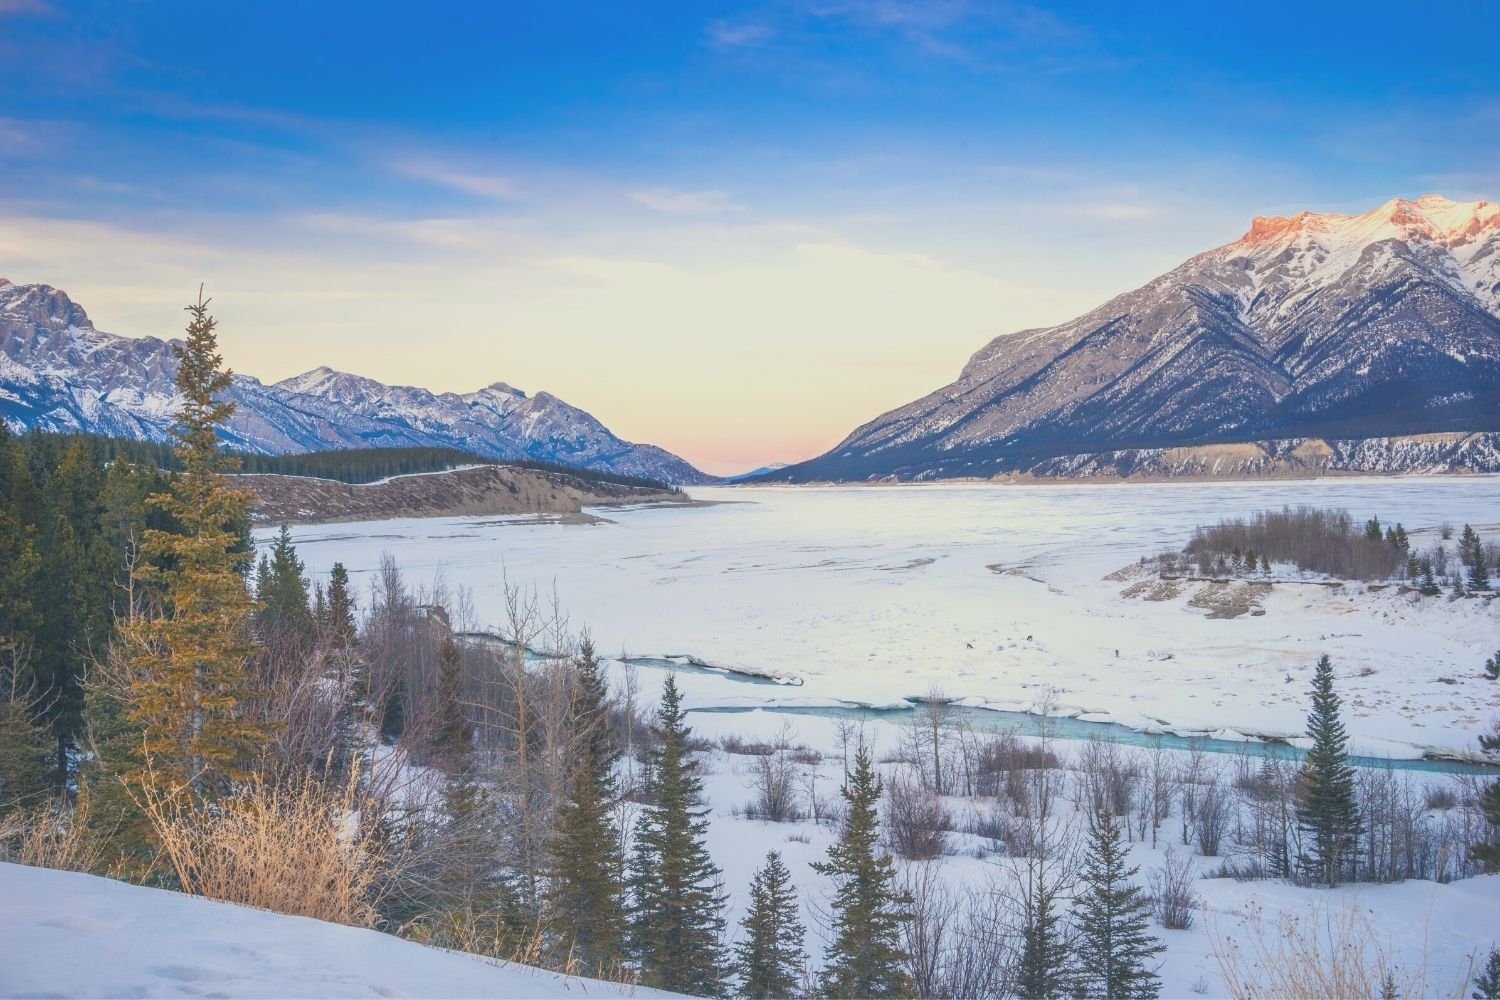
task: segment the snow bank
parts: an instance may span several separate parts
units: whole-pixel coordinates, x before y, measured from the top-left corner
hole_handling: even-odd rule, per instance
[[[383,933],[272,913],[83,874],[0,864],[0,996],[266,997],[645,997],[670,995],[591,980],[569,978],[524,966],[497,963],[471,955],[421,946]]]

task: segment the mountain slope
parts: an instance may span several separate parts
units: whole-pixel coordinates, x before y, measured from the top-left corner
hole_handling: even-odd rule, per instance
[[[530,458],[691,485],[712,479],[664,449],[622,441],[589,414],[545,392],[529,396],[500,382],[468,394],[436,393],[417,387],[393,386],[324,367],[271,385],[238,373],[227,395],[238,404],[225,440],[248,451],[274,454],[378,446],[449,446],[496,458]],[[88,431],[153,440],[165,439],[175,408],[175,363],[169,342],[154,338],[130,338],[97,331],[83,309],[61,291],[45,285],[18,285],[0,278],[0,417],[13,427]]]
[[[824,456],[765,477],[776,480],[921,478],[1006,472],[1060,455],[1204,443],[1314,437],[1350,438],[1500,429],[1500,206],[1427,196],[1413,201],[1395,199],[1361,216],[1302,214],[1289,218],[1257,218],[1242,239],[1191,258],[1180,267],[1063,325],[997,337],[972,357],[955,382],[863,425]]]

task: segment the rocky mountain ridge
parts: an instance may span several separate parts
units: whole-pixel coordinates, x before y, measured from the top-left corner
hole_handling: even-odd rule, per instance
[[[324,367],[270,385],[238,373],[227,396],[237,404],[225,443],[251,452],[276,454],[360,447],[447,446],[499,459],[529,458],[689,485],[713,480],[682,459],[658,447],[622,441],[593,416],[543,391],[532,396],[499,382],[471,393],[436,393],[417,387],[395,386]],[[85,311],[62,291],[43,284],[15,284],[0,277],[0,417],[14,428],[93,432],[150,440],[165,440],[176,406],[172,342],[152,337],[130,338],[97,330]]]
[[[1462,203],[1434,195],[1412,200],[1394,199],[1361,216],[1303,213],[1288,217],[1258,217],[1241,239],[1198,255],[1143,286],[1059,326],[999,336],[975,353],[952,384],[866,423],[824,456],[762,477],[766,481],[913,479],[1006,474],[1063,456],[1193,445],[1313,438],[1345,440],[1431,433],[1500,430],[1500,206],[1485,201]]]

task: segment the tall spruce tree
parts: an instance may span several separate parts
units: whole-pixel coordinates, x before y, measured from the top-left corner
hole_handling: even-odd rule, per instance
[[[124,688],[120,693],[126,723],[139,731],[143,758],[126,779],[170,795],[186,789],[211,797],[224,792],[232,780],[246,772],[268,735],[268,728],[252,711],[256,690],[248,666],[254,650],[249,634],[254,605],[243,574],[247,494],[230,487],[221,474],[230,466],[218,447],[218,431],[232,415],[235,404],[218,398],[232,383],[218,352],[214,321],[201,295],[187,310],[190,316],[185,343],[173,347],[178,363],[176,383],[182,401],[172,432],[179,471],[172,477],[168,491],[148,500],[171,518],[176,530],[147,529],[141,553],[152,562],[138,571],[142,581],[160,593],[160,607],[152,613],[136,613],[120,630],[118,650]]]
[[[1355,773],[1349,762],[1346,731],[1340,717],[1340,700],[1334,690],[1332,662],[1326,654],[1320,658],[1315,671],[1312,692],[1312,705],[1307,724],[1312,743],[1300,772],[1296,793],[1296,813],[1299,826],[1303,833],[1305,850],[1299,860],[1303,875],[1310,881],[1332,887],[1337,885],[1353,858],[1361,834],[1361,824],[1355,797]]]
[[[753,876],[748,912],[742,922],[743,935],[736,947],[735,972],[740,981],[738,996],[755,999],[794,997],[797,993],[808,958],[804,949],[805,929],[799,917],[799,907],[790,873],[778,851],[768,851],[765,865]]]
[[[566,799],[560,807],[550,848],[550,872],[545,900],[551,932],[563,953],[592,973],[607,973],[623,957],[625,941],[624,867],[619,835],[613,817],[618,798],[614,767],[619,755],[611,743],[608,725],[608,687],[592,642],[585,636],[574,661],[577,685],[572,724],[582,746]]]
[[[1074,916],[1078,934],[1076,952],[1078,972],[1077,996],[1110,1000],[1137,1000],[1159,996],[1160,982],[1152,962],[1166,947],[1149,932],[1149,905],[1140,887],[1131,882],[1140,869],[1127,866],[1127,850],[1114,815],[1103,809],[1092,820],[1088,852],[1081,870],[1082,889],[1074,898]]]
[[[632,901],[628,945],[640,968],[643,985],[701,996],[721,996],[727,992],[727,956],[723,945],[725,896],[721,890],[721,874],[705,847],[708,810],[702,806],[702,781],[690,747],[691,731],[686,724],[674,675],[667,676],[653,731],[656,738],[646,790],[650,800],[636,826],[629,878]]]
[[[910,917],[911,896],[896,889],[893,859],[879,848],[878,806],[882,796],[882,783],[875,771],[866,747],[860,746],[841,792],[847,804],[839,841],[829,848],[828,861],[812,865],[815,871],[831,877],[835,891],[831,902],[834,940],[827,946],[820,986],[825,996],[847,998],[903,996],[911,991],[912,983],[902,967],[908,956],[901,945],[901,928]]]

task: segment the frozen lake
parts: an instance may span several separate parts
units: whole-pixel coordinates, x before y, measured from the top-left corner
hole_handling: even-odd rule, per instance
[[[792,674],[805,682],[794,689],[718,682],[724,705],[840,699],[877,705],[937,688],[976,704],[1025,709],[1049,700],[1068,712],[1135,725],[1163,722],[1179,728],[1289,734],[1301,731],[1310,665],[1326,650],[1335,660],[1351,732],[1368,751],[1402,753],[1411,746],[1469,748],[1500,710],[1500,686],[1478,676],[1484,659],[1500,647],[1500,602],[1426,600],[1385,591],[1280,585],[1263,601],[1264,616],[1214,619],[1183,601],[1150,602],[1121,596],[1125,584],[1103,577],[1145,555],[1183,545],[1195,524],[1286,505],[1335,506],[1414,529],[1472,522],[1500,541],[1500,476],[1248,483],[997,486],[979,484],[832,488],[722,488],[691,491],[714,507],[599,510],[612,524],[560,526],[480,518],[401,520],[297,528],[292,533],[310,573],[321,574],[341,560],[360,584],[390,552],[412,585],[429,585],[440,573],[449,588],[468,590],[480,620],[499,623],[504,578],[557,593],[576,626],[588,625],[602,653],[690,654],[708,661]],[[1424,549],[1437,535],[1422,533],[1413,540]]]

